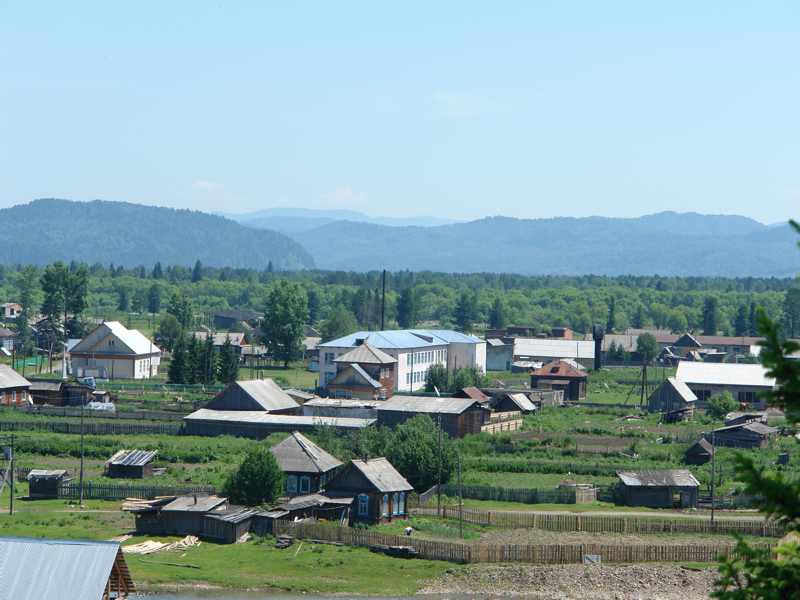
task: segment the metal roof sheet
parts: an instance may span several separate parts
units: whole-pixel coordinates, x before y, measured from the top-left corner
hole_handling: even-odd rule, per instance
[[[378,389],[382,387],[380,383],[372,377],[358,364],[349,364],[347,368],[351,369],[368,385],[376,389]],[[329,385],[334,385],[332,384],[338,383],[338,373],[337,376]],[[346,373],[346,369],[339,372],[342,373]]]
[[[101,600],[120,548],[118,542],[71,541],[0,537],[0,599],[7,600]]]
[[[700,484],[690,471],[685,469],[675,469],[671,470],[646,470],[634,472],[618,472],[617,475],[625,485],[633,487],[661,487],[665,486],[688,487],[699,487]]]
[[[117,321],[106,321],[97,327],[73,347],[70,351],[75,353],[92,352],[96,344],[109,335],[113,336],[117,339],[135,355],[143,355],[156,354],[161,352],[159,348],[149,339],[137,330],[127,328],[121,323]]]
[[[0,390],[3,389],[28,387],[32,384],[27,380],[10,367],[6,365],[0,364]]]
[[[393,466],[385,457],[363,460],[353,460],[351,463],[354,468],[361,472],[372,485],[380,492],[408,491],[414,489],[409,483]]]
[[[157,451],[151,451],[135,449],[131,450],[124,449],[117,452],[110,458],[108,460],[106,464],[133,466],[143,466],[153,461],[157,454]]]
[[[59,478],[63,477],[67,474],[67,470],[55,470],[33,469],[28,474],[26,478],[29,482],[34,479]]]
[[[739,386],[773,388],[775,384],[775,380],[766,376],[767,369],[759,364],[711,363],[688,361],[679,361],[675,378],[689,385],[696,384],[700,385]]]
[[[674,377],[667,377],[666,383],[674,389],[685,402],[693,402],[698,400],[694,392],[687,386],[685,382],[681,381]]]
[[[536,410],[535,406],[527,396],[523,393],[508,393],[507,396],[510,399],[519,407],[521,411],[527,411],[532,412]]]
[[[343,417],[331,417],[273,414],[261,411],[222,411],[207,409],[199,409],[183,418],[189,421],[201,421],[237,423],[308,427],[321,426],[330,426],[340,428],[363,428],[373,424],[376,419],[366,419]]]
[[[262,380],[248,380],[235,382],[235,385],[239,387],[247,394],[267,411],[274,410],[280,410],[299,407],[298,403],[290,396],[272,379],[264,379]]]
[[[333,362],[342,363],[352,363],[375,364],[383,365],[396,363],[397,359],[389,355],[378,348],[372,346],[365,342],[365,343],[335,358]]]
[[[513,356],[519,356],[553,358],[594,359],[594,341],[588,341],[547,339],[536,338],[515,338],[514,343]]]
[[[178,497],[163,507],[161,511],[172,512],[198,512],[202,513],[214,510],[228,503],[226,498],[214,495],[198,494],[186,495]]]
[[[444,414],[459,414],[474,406],[481,406],[479,402],[471,398],[439,397],[425,397],[396,395],[378,405],[378,411],[395,411],[402,412]]]
[[[315,398],[305,403],[303,406],[325,408],[362,408],[373,409],[382,404],[384,401],[373,401],[357,399],[322,398],[321,398]]]
[[[713,433],[717,433],[742,429],[766,436],[775,434],[779,431],[777,428],[771,427],[759,421],[748,421],[750,422],[736,424],[722,427],[713,430]]]
[[[282,471],[287,472],[324,473],[342,465],[343,463],[317,445],[301,433],[294,431],[286,439],[272,447],[271,451],[275,457]]]
[[[435,330],[416,329],[410,330],[361,331],[320,344],[321,348],[329,347],[333,348],[348,347],[355,347],[365,342],[376,348],[385,349],[409,349],[433,347],[446,345],[452,343],[471,343],[476,344],[484,342],[477,337],[449,330]]]

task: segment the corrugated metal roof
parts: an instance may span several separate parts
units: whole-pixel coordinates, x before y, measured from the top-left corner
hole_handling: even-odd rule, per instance
[[[297,415],[278,415],[260,411],[220,411],[208,409],[199,409],[183,418],[190,421],[200,421],[274,425],[307,427],[322,426],[330,426],[340,428],[363,428],[373,424],[376,419],[368,419],[337,417],[305,416]]]
[[[294,431],[286,439],[272,447],[271,450],[283,472],[323,473],[342,465],[343,463],[317,445],[301,433]]]
[[[161,511],[172,512],[196,512],[205,513],[216,509],[227,504],[227,498],[221,497],[214,495],[196,494],[194,495],[186,495],[178,497],[163,507]]]
[[[377,490],[381,492],[408,491],[414,489],[409,483],[393,466],[386,458],[375,458],[366,460],[353,460],[351,464],[367,478]]]
[[[779,430],[777,428],[771,427],[759,421],[752,421],[743,423],[721,427],[713,430],[713,433],[717,433],[741,429],[750,431],[765,436],[776,434]]]
[[[305,402],[313,400],[318,398],[315,394],[296,389],[297,388],[289,388],[284,390],[286,394],[296,400],[302,400]]]
[[[527,396],[523,393],[508,393],[507,396],[510,399],[519,407],[521,411],[525,411],[532,412],[536,410],[535,406]]]
[[[135,449],[131,450],[123,449],[114,454],[111,458],[109,458],[106,464],[133,466],[143,466],[153,461],[157,454],[157,451],[151,451]]]
[[[101,600],[118,554],[120,546],[117,542],[68,541],[20,538],[0,538],[0,600]]]
[[[774,388],[775,380],[766,376],[767,369],[759,364],[711,363],[688,361],[679,361],[675,378],[687,384],[710,385],[726,386],[724,385],[755,387]]]
[[[373,401],[357,399],[322,398],[316,398],[305,403],[303,406],[325,408],[362,408],[373,409],[382,404],[383,404],[383,401]]]
[[[98,343],[108,335],[112,335],[131,351],[132,354],[139,355],[144,355],[160,353],[160,349],[149,339],[137,330],[126,328],[122,323],[115,321],[106,321],[97,327],[73,347],[70,351],[75,353],[92,352],[96,344]],[[116,352],[114,353],[124,354],[124,352]],[[96,331],[99,335],[95,335]]]
[[[256,515],[258,511],[254,509],[238,506],[230,506],[222,511],[209,513],[206,517],[221,521],[238,524]]]
[[[359,364],[351,364],[347,366],[350,368],[369,385],[374,388],[377,389],[381,388],[381,384],[367,373]],[[330,383],[335,383],[337,379],[333,379],[335,380]]]
[[[382,365],[389,364],[393,364],[397,362],[395,358],[389,355],[378,348],[372,347],[369,343],[365,343],[337,357],[333,362],[342,363],[352,363],[375,364]]]
[[[505,344],[501,339],[495,338],[487,338],[486,341],[487,345],[493,347],[500,347],[505,346]]]
[[[685,402],[692,402],[697,401],[697,397],[687,385],[683,382],[674,377],[667,377],[666,383],[672,387]]]
[[[450,343],[471,343],[476,344],[484,342],[477,337],[449,330],[433,330],[416,329],[410,330],[360,331],[343,337],[320,344],[321,348],[329,347],[333,348],[348,347],[355,347],[365,342],[376,348],[385,349],[404,349],[432,347],[446,345]]]
[[[378,411],[391,411],[421,413],[446,414],[460,414],[474,406],[481,406],[479,402],[471,398],[439,397],[424,397],[395,395],[378,406]]]
[[[248,380],[234,382],[239,387],[267,411],[276,410],[282,410],[290,408],[295,408],[299,406],[295,400],[290,396],[272,379],[265,379],[261,380]]]
[[[23,377],[10,367],[6,365],[0,364],[0,389],[28,387],[31,385],[29,381]]]
[[[699,487],[700,484],[690,471],[685,469],[675,469],[671,470],[646,470],[634,472],[618,472],[617,475],[625,485],[633,487],[661,487],[665,486],[688,487]]]
[[[579,359],[594,359],[594,341],[544,339],[537,338],[515,338],[513,353],[514,357],[568,358]]]

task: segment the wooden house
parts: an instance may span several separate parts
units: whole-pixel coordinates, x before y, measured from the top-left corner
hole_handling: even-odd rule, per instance
[[[497,413],[518,412],[524,414],[530,414],[536,411],[536,407],[526,394],[520,392],[516,393],[504,393],[493,398],[490,404],[493,410]]]
[[[683,469],[672,470],[650,470],[634,472],[618,472],[618,492],[621,503],[628,506],[639,506],[655,508],[697,508],[699,489],[700,484],[690,471]]]
[[[285,494],[289,496],[306,495],[319,491],[343,463],[317,445],[299,432],[294,431],[287,438],[270,449],[285,475]]]
[[[407,514],[406,497],[414,489],[408,482],[392,465],[386,458],[375,458],[363,460],[353,460],[346,466],[326,485],[325,495],[334,498],[352,498],[352,507],[350,513],[351,522],[377,523],[406,518]]]
[[[587,381],[588,377],[586,372],[572,365],[564,360],[557,360],[546,364],[540,368],[531,372],[531,389],[540,389],[559,390],[563,391],[565,401],[580,401],[586,399]]]
[[[14,350],[17,343],[18,334],[10,329],[0,326],[0,349],[7,351],[3,354],[10,355]]]
[[[727,426],[716,429],[711,432],[704,434],[705,439],[709,440],[716,446],[740,448],[763,448],[767,446],[770,440],[778,434],[778,429],[768,426],[763,423],[755,421],[751,421],[735,425]]]
[[[65,540],[4,537],[0,537],[0,598],[17,600],[38,599],[57,600],[122,600],[135,592],[135,586],[124,557],[119,542]]]
[[[61,485],[69,480],[66,470],[50,470],[34,469],[29,472],[26,478],[29,485],[29,492],[28,497],[32,499],[54,499],[58,497],[58,492]]]
[[[684,463],[690,465],[702,465],[708,463],[715,453],[715,448],[704,438],[702,438],[687,449],[684,455]]]
[[[0,363],[0,406],[22,406],[30,404],[30,382],[19,374],[9,366]]]
[[[38,405],[67,406],[76,406],[85,405],[94,400],[94,390],[90,386],[74,382],[69,382],[58,380],[41,380],[31,379],[30,395],[33,404]]]
[[[221,411],[261,411],[273,414],[279,414],[292,415],[299,414],[300,405],[289,395],[272,379],[255,380],[237,381],[230,384],[205,406],[206,410]]]
[[[659,412],[663,414],[662,420],[668,423],[689,420],[693,418],[697,397],[685,383],[673,377],[669,377],[660,384],[648,399],[648,411],[653,412]]]
[[[469,434],[480,433],[481,427],[489,421],[490,409],[480,402],[468,398],[395,396],[378,407],[378,425],[393,428],[418,415],[426,414],[436,423],[441,423],[441,429],[451,437],[463,437]]]
[[[104,469],[104,475],[111,478],[140,479],[153,476],[153,462],[157,453],[156,451],[136,450],[127,450],[123,449],[114,454],[105,464]]]
[[[335,358],[336,374],[325,386],[330,396],[348,398],[355,398],[371,400],[385,400],[391,396],[396,386],[396,369],[397,359],[365,341],[351,350]]]

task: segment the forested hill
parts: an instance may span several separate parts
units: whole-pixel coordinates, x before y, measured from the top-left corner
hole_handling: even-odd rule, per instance
[[[297,242],[276,231],[250,229],[224,218],[199,212],[104,201],[80,202],[52,199],[41,199],[22,205],[0,210],[0,264],[44,264],[59,260],[92,263],[111,263],[124,266],[151,265],[159,261],[166,265],[193,265],[197,259],[207,266],[266,268],[271,260],[275,268],[292,269],[313,267],[314,263],[308,252]]]
[[[317,268],[343,270],[429,270],[447,272],[505,272],[525,274],[596,275],[653,274],[665,275],[786,277],[797,274],[796,256],[792,250],[795,239],[788,226],[767,226],[744,217],[667,212],[633,219],[589,218],[518,219],[505,217],[491,217],[470,222],[430,227],[392,227],[342,221],[319,227],[298,237],[315,258]]]

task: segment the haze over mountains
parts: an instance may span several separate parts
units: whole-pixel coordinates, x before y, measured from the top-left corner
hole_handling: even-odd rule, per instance
[[[317,268],[343,270],[426,270],[452,272],[508,272],[524,274],[597,275],[651,274],[695,276],[795,276],[797,267],[793,251],[795,237],[787,225],[766,225],[742,216],[666,212],[630,219],[595,217],[579,218],[521,219],[506,217],[489,217],[465,223],[425,217],[398,219],[374,217],[348,210],[272,209],[228,218],[192,211],[99,201],[85,203],[60,200],[40,200],[0,211],[0,263],[46,263],[60,259],[134,266],[154,263],[191,265],[198,259],[210,266],[265,268],[270,260],[277,269]]]

